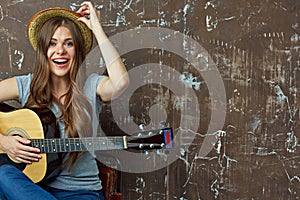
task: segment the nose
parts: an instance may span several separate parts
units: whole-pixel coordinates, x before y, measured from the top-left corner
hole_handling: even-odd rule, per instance
[[[56,53],[60,55],[65,53],[65,49],[63,44],[58,44],[56,45],[57,49],[56,47]]]

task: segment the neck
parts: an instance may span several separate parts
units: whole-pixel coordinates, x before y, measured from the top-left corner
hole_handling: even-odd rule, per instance
[[[65,96],[64,96],[68,91],[70,87],[70,85],[68,81],[60,79],[55,81],[55,80],[52,79],[51,84],[51,92],[54,97],[63,104],[64,104],[65,100]]]

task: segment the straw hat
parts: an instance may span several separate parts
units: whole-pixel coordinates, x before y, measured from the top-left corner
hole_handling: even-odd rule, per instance
[[[81,15],[73,11],[62,8],[56,7],[58,8],[49,8],[41,11],[32,16],[33,17],[29,20],[28,27],[27,31],[29,40],[35,51],[37,47],[37,40],[39,32],[41,29],[44,23],[48,20],[55,17],[64,17],[69,19],[73,21],[79,28],[83,37],[85,45],[86,51],[87,53],[91,50],[93,38],[91,30],[84,23],[77,20]]]

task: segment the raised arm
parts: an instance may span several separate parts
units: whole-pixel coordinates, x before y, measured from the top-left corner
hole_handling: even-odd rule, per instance
[[[129,78],[125,67],[118,53],[114,47],[111,43],[104,31],[99,19],[93,6],[91,2],[86,1],[81,4],[81,8],[77,12],[83,16],[78,19],[87,25],[93,32],[97,41],[104,59],[107,68],[108,76],[102,80],[99,84],[97,88],[97,93],[103,101],[107,101],[112,100],[118,97],[127,87],[129,83]],[[89,14],[89,18],[84,17]]]

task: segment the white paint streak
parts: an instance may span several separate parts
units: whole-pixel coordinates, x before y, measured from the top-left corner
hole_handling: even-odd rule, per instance
[[[1,5],[0,6],[0,21],[3,21],[4,17],[3,13],[3,9]]]
[[[183,72],[180,76],[180,80],[191,88],[194,88],[196,90],[200,90],[201,82],[197,81],[197,77],[194,77],[191,73],[185,72]]]

